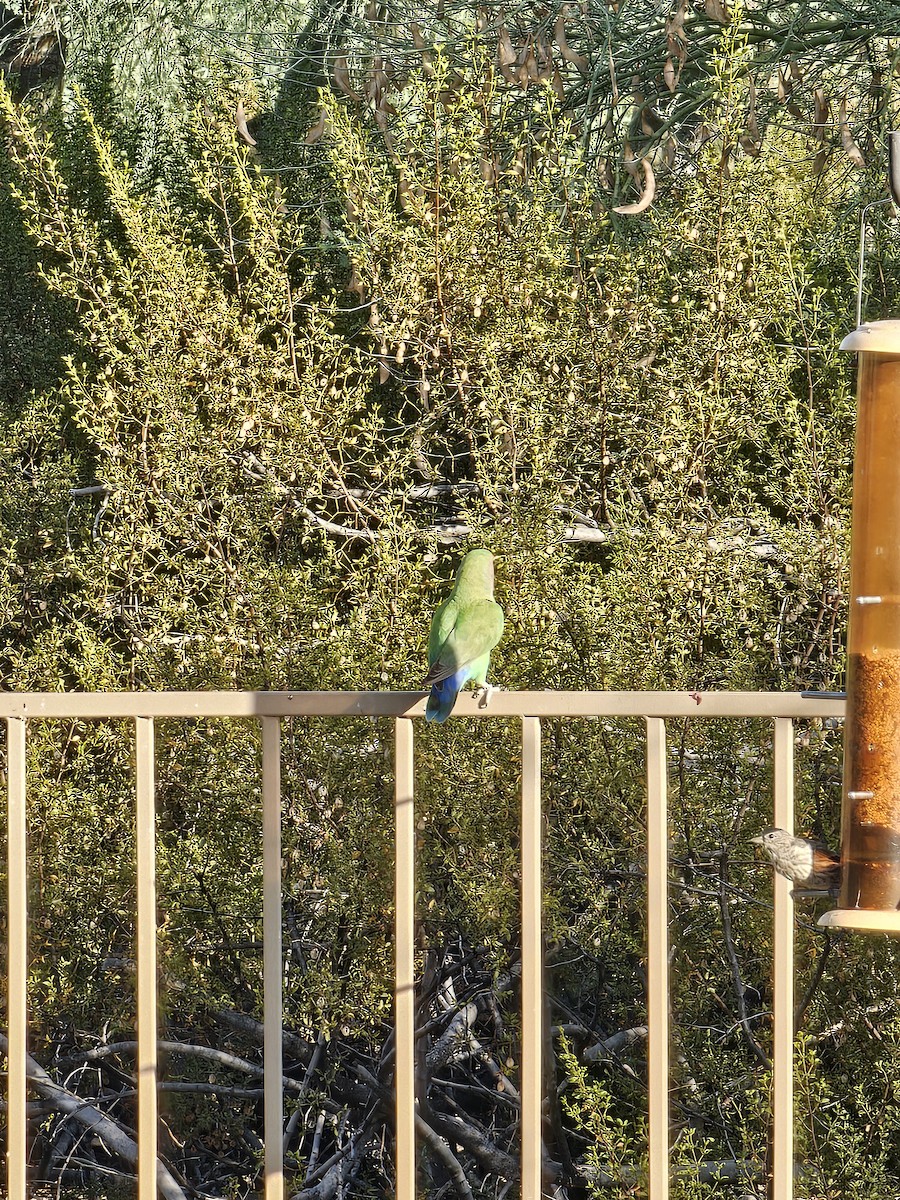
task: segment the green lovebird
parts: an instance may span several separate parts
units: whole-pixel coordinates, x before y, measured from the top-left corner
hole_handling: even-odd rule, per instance
[[[432,688],[426,707],[426,720],[444,722],[451,713],[458,693],[470,679],[479,686],[485,703],[489,701],[492,689],[486,682],[490,653],[500,640],[504,624],[503,611],[493,598],[494,578],[493,557],[490,551],[478,548],[467,553],[459,568],[450,597],[439,606],[432,620],[428,649],[429,669],[422,686]]]

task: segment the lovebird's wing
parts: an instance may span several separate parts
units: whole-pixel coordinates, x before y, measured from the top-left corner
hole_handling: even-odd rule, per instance
[[[422,686],[426,686],[437,680],[445,678],[452,673],[452,669],[442,673],[441,653],[456,624],[459,613],[459,607],[454,599],[450,598],[439,605],[434,614],[431,625],[428,644],[428,672]]]
[[[432,638],[429,644],[429,671],[423,684],[427,686],[448,678],[463,667],[473,664],[488,654],[499,641],[502,634],[504,621],[502,610],[494,600],[486,599],[460,606],[449,600],[437,610],[432,626]],[[451,613],[441,611],[451,606],[455,610]]]

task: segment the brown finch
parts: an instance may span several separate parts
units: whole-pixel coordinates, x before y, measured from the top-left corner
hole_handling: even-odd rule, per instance
[[[760,846],[773,864],[775,871],[792,881],[800,891],[831,892],[836,891],[840,884],[841,860],[820,842],[792,835],[788,831],[778,828],[770,828],[750,839],[751,843]]]

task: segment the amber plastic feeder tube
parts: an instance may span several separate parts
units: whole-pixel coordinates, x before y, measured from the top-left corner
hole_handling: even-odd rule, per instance
[[[900,933],[900,321],[883,321],[861,326],[843,341],[840,348],[858,352],[857,425],[854,461],[847,683],[842,810],[842,884],[837,907],[824,915],[821,924]]]

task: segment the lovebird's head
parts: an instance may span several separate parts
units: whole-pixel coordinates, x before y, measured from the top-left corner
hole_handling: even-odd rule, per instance
[[[456,580],[457,586],[462,585],[466,588],[476,589],[486,595],[492,595],[494,583],[494,558],[492,553],[485,549],[475,549],[470,551],[464,556],[457,573]]]

